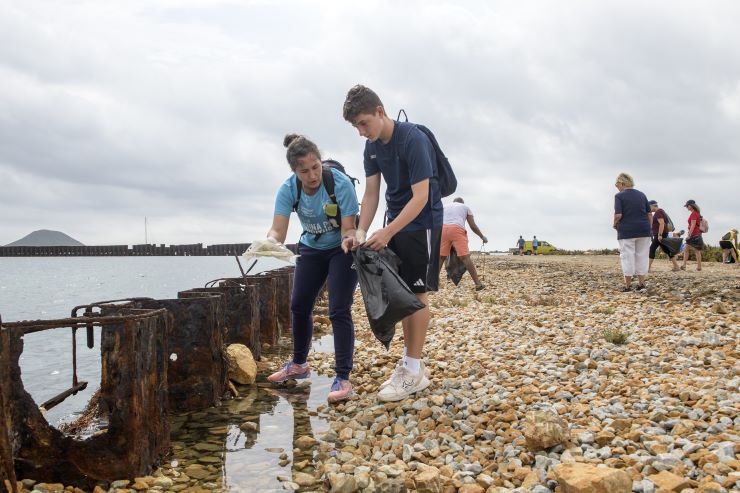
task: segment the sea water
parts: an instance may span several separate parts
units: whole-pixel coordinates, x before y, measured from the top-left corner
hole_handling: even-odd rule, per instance
[[[22,320],[46,320],[70,317],[73,307],[100,301],[133,297],[176,298],[178,291],[204,286],[208,281],[224,277],[239,277],[241,273],[235,258],[223,256],[205,257],[168,257],[24,257],[18,258],[0,257],[0,315],[4,323]],[[72,386],[72,340],[70,328],[61,328],[26,335],[20,363],[24,385],[38,405]],[[80,412],[100,383],[100,328],[95,328],[95,348],[88,349],[84,330],[77,333],[78,379],[89,383],[88,388],[48,411],[47,418],[50,423],[56,425],[72,419]],[[260,259],[250,274],[287,264],[273,259]],[[242,266],[246,269],[248,264],[242,259]]]
[[[181,469],[190,464],[204,463],[213,468],[223,490],[240,491],[281,491],[282,483],[277,477],[291,477],[297,461],[311,458],[311,451],[293,456],[294,442],[298,436],[314,436],[328,429],[328,423],[316,414],[317,407],[324,403],[332,381],[330,377],[314,374],[310,381],[295,389],[274,388],[261,377],[256,385],[241,388],[240,399],[225,402],[219,407],[171,416],[173,450],[164,463]],[[203,286],[213,279],[241,276],[240,270],[234,257],[42,257],[38,258],[0,258],[0,312],[3,322],[26,320],[45,320],[69,317],[74,306],[100,301],[132,297],[175,298],[178,291]],[[26,335],[20,363],[24,386],[38,404],[72,386],[71,329],[62,328]],[[48,411],[47,420],[55,426],[74,420],[82,411],[100,382],[100,333],[96,328],[94,349],[87,349],[84,331],[77,331],[78,379],[89,382],[88,388]],[[314,340],[314,351],[333,352],[332,336],[325,335]],[[286,265],[283,261],[260,259],[250,274]],[[291,351],[289,339],[284,339],[276,351],[288,358]],[[246,430],[241,426],[250,419],[259,424],[256,430]],[[280,460],[282,450],[292,456],[288,464]]]

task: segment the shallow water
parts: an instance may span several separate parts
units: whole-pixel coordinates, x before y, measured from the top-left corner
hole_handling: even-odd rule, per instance
[[[308,381],[293,388],[284,387],[276,388],[261,377],[256,385],[239,387],[240,398],[226,401],[220,406],[197,412],[171,416],[173,449],[162,468],[169,477],[194,471],[189,482],[217,490],[240,491],[286,491],[282,482],[291,480],[296,463],[311,458],[313,451],[302,451],[294,455],[295,441],[300,436],[315,436],[328,430],[328,423],[318,415],[317,408],[325,403],[333,378],[313,373]],[[68,318],[72,306],[101,300],[138,296],[161,298],[176,297],[178,291],[199,286],[212,279],[240,275],[234,259],[226,257],[162,257],[78,258],[0,258],[0,307],[4,320]],[[57,329],[25,336],[21,367],[25,386],[38,404],[67,388],[71,381],[71,329]],[[56,425],[73,420],[81,413],[100,381],[99,329],[95,329],[95,349],[87,349],[84,331],[78,331],[78,376],[90,384],[88,388],[47,413],[49,423]],[[313,344],[313,351],[333,352],[333,335],[317,334]],[[290,339],[282,339],[280,346],[271,350],[271,355],[280,361],[290,358]],[[262,261],[253,272],[274,266]],[[240,427],[246,422],[253,422],[255,426]],[[302,472],[311,472],[309,464]]]
[[[172,418],[172,437],[173,452],[169,460],[168,476],[175,476],[172,471],[186,474],[201,486],[231,491],[284,491],[283,482],[292,478],[296,463],[313,457],[311,451],[294,452],[296,439],[302,436],[313,437],[328,430],[328,422],[316,415],[317,406],[325,404],[332,378],[313,374],[310,385],[291,389],[274,387],[266,382],[259,382],[255,387],[241,387],[239,398],[202,412],[181,414]],[[246,422],[256,423],[255,430],[239,428]],[[192,470],[202,471],[203,475],[194,476]],[[310,472],[312,468],[306,467],[301,472]]]
[[[240,276],[240,272],[234,257],[56,257],[20,258],[0,257],[0,312],[3,322],[25,320],[68,318],[73,307],[98,301],[131,297],[176,298],[178,291],[202,286],[212,279]],[[25,388],[39,404],[72,386],[72,344],[71,329],[65,328],[30,334],[24,337],[24,348],[20,363]],[[54,425],[75,420],[100,384],[100,328],[95,328],[95,348],[87,349],[85,331],[77,331],[78,378],[89,383],[88,388],[69,398],[47,413],[47,420]],[[287,264],[273,259],[260,259],[251,274]]]

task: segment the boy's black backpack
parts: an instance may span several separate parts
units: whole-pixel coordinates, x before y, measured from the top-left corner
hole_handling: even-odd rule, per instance
[[[675,227],[670,217],[664,209],[663,211],[664,213],[666,218],[665,223],[665,231],[669,233],[673,232],[675,229]]]
[[[341,228],[341,211],[335,193],[335,182],[331,169],[335,169],[346,175],[354,187],[359,180],[347,174],[343,165],[337,161],[332,159],[322,160],[322,182],[331,200],[336,206],[335,211],[330,212],[325,209],[326,216],[333,228]],[[297,193],[293,207],[293,211],[297,212],[302,190],[302,183],[295,174]],[[318,240],[322,233],[315,234],[315,239]]]
[[[440,191],[443,198],[453,194],[456,190],[457,186],[457,180],[450,163],[449,160],[441,149],[432,131],[426,127],[420,124],[413,124],[428,137],[435,151],[437,174]],[[407,123],[408,119],[405,110],[401,109],[398,114],[397,121],[399,121],[402,113]]]

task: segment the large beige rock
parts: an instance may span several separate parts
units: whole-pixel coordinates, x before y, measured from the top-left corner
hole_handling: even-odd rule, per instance
[[[564,443],[569,439],[569,430],[566,422],[556,414],[550,411],[534,411],[526,414],[524,434],[527,446],[531,451],[535,452]]]
[[[329,493],[352,493],[358,490],[357,482],[354,476],[350,474],[341,473],[337,474],[331,472],[328,477],[331,488]]]
[[[715,482],[711,481],[700,484],[698,488],[697,493],[723,493],[724,489],[721,485]]]
[[[480,486],[477,484],[463,484],[458,490],[459,493],[484,493],[485,490]]]
[[[254,384],[257,373],[257,368],[251,351],[244,344],[232,344],[227,347],[228,366],[228,371],[229,379],[243,385]]]
[[[306,473],[299,472],[295,473],[293,479],[295,483],[302,487],[306,487],[314,485],[316,481],[315,477],[311,475]]]
[[[442,483],[440,477],[440,473],[438,469],[433,467],[429,467],[422,471],[417,473],[414,477],[414,481],[415,487],[418,493],[441,493],[442,489]]]
[[[656,486],[657,489],[663,489],[667,491],[679,492],[684,489],[690,486],[689,480],[667,471],[663,471],[659,473],[648,477]]]
[[[554,473],[563,493],[590,493],[594,492],[605,493],[631,493],[632,489],[632,481],[628,473],[621,470],[610,468],[600,468],[593,465],[580,463],[574,463],[572,464],[559,464],[554,469]]]
[[[317,445],[319,441],[310,436],[304,435],[296,439],[294,445],[298,448],[302,450],[306,450],[311,448]]]

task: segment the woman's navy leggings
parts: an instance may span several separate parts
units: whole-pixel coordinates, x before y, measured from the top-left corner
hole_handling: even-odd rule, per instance
[[[327,250],[318,250],[299,244],[299,256],[296,263],[291,305],[295,363],[302,364],[306,362],[311,345],[313,333],[313,310],[317,296],[324,282],[328,280],[329,316],[333,327],[336,375],[343,379],[348,379],[353,365],[354,339],[354,326],[352,321],[351,310],[354,292],[357,285],[357,273],[352,267],[353,258],[351,254],[345,254],[340,247]]]

